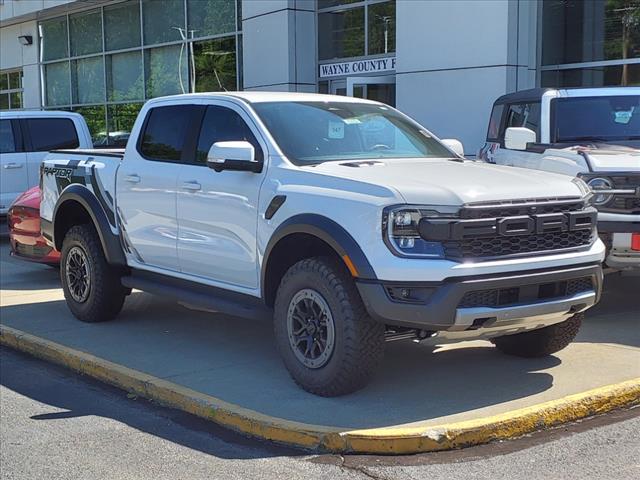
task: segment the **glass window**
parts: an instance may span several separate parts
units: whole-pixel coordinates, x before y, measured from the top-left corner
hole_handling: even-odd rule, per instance
[[[9,89],[18,89],[22,88],[22,71],[17,71],[13,72],[8,73],[8,81]]]
[[[8,78],[9,78],[8,74],[3,73],[1,74],[0,75],[0,90],[7,90],[9,87],[9,83]]]
[[[65,17],[54,18],[40,23],[41,49],[41,60],[46,61],[63,58],[68,56],[67,18]]]
[[[193,60],[195,69],[195,73],[193,91],[198,92],[236,90],[236,52],[235,37],[230,37],[226,38],[218,39],[193,43]]]
[[[540,137],[540,103],[524,103],[522,104],[515,104],[509,105],[506,118],[505,129],[511,127],[524,127],[534,131],[538,140]]]
[[[139,46],[141,45],[140,24],[140,9],[138,1],[121,3],[104,7],[105,39],[105,48],[107,51],[123,49]]]
[[[142,71],[143,67],[141,50],[111,55],[106,57],[107,81],[107,101],[138,100],[144,99],[143,86],[143,78]]]
[[[50,106],[67,105],[71,103],[70,92],[69,61],[57,62],[59,63],[47,64],[44,66],[46,93],[46,105]]]
[[[8,93],[4,94],[5,93],[1,94],[0,95],[0,110],[7,110],[10,108],[9,103],[9,95]]]
[[[141,148],[141,154],[150,159],[160,160],[177,161],[181,159],[183,147],[190,120],[195,107],[191,105],[178,105],[174,106],[157,107],[150,110],[142,137]]]
[[[72,69],[73,103],[78,104],[105,102],[104,94],[105,90],[104,79],[103,56],[93,57],[80,59],[71,61]]]
[[[208,106],[201,127],[196,156],[197,163],[206,163],[208,153],[211,147],[215,142],[228,141],[246,141],[252,144],[255,149],[256,159],[260,161],[263,159],[262,149],[249,127],[237,112],[227,108],[218,106]]]
[[[581,0],[547,0],[543,2],[542,27],[542,65],[548,65],[640,57],[640,2],[632,0],[587,1]]]
[[[58,149],[78,148],[79,143],[74,123],[70,119],[58,118],[34,118],[25,120],[29,129],[32,147],[32,151],[48,151]]]
[[[160,2],[156,0],[142,0],[143,14],[144,45],[148,45],[180,40],[185,37],[184,0],[164,0]]]
[[[361,7],[342,11],[322,13],[318,15],[318,27],[319,59],[322,60],[337,58],[360,56],[365,54],[364,21],[364,7]]]
[[[500,137],[500,129],[502,116],[504,109],[503,103],[498,105],[494,105],[490,118],[487,136],[487,141],[498,141]]]
[[[102,23],[100,10],[93,10],[93,11],[76,14],[69,17],[70,22],[69,26],[71,50],[71,56],[78,56],[101,52],[102,50]]]
[[[331,7],[348,4],[360,1],[363,1],[361,0],[318,0],[318,9],[321,9]]]
[[[130,103],[128,104],[116,104],[107,106],[107,122],[108,136],[104,138],[104,144],[121,148],[125,147],[138,114],[143,104],[141,103]]]
[[[541,71],[541,86],[546,87],[575,87],[628,86],[640,86],[640,64],[629,64],[625,65],[621,65],[594,67],[588,68]]]
[[[83,116],[88,126],[93,142],[94,146],[99,146],[101,141],[106,135],[105,106],[101,105],[97,106],[75,107],[73,111]]]
[[[314,164],[337,160],[413,158],[418,157],[438,157],[451,158],[451,152],[418,126],[390,107],[373,104],[338,102],[267,102],[254,104],[253,107],[289,160],[297,164]]]
[[[195,38],[233,32],[236,30],[236,14],[235,10],[236,0],[188,0],[187,5],[189,38]]]
[[[388,2],[369,5],[368,10],[368,54],[382,54],[395,52],[395,42],[396,4],[394,0]]]
[[[16,152],[16,144],[13,130],[12,125],[10,120],[0,120],[0,153],[12,153]]]
[[[600,141],[604,142],[624,140],[640,140],[640,95],[635,95],[621,96],[561,98],[553,99],[551,103],[552,133],[554,142]],[[586,123],[584,119],[590,119]]]
[[[187,74],[187,49],[182,45],[176,45],[146,50],[145,53],[146,98],[176,94],[187,93],[189,89]]]
[[[13,109],[18,109],[22,108],[22,92],[13,92],[9,94],[10,104],[10,108]]]

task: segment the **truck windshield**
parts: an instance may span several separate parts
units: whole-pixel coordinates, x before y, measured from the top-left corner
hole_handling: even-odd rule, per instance
[[[452,158],[456,156],[427,132],[391,108],[383,105],[347,102],[267,102],[254,104],[253,108],[262,120],[285,155],[296,165],[309,165],[338,160],[432,157]]]
[[[620,141],[640,140],[640,96],[628,95],[624,96],[607,96],[563,98],[554,99],[551,106],[552,116],[552,141],[559,143],[567,143],[585,141],[608,143]]]

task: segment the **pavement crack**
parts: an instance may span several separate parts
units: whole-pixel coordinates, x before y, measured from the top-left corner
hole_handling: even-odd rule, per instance
[[[375,480],[391,480],[389,477],[377,474],[373,472],[365,466],[355,465],[348,465],[344,456],[339,454],[340,461],[339,468],[344,471],[349,471],[361,474],[370,479]]]

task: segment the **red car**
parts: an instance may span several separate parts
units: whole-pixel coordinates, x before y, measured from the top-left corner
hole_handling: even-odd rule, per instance
[[[36,186],[21,194],[10,207],[7,216],[11,249],[12,256],[27,260],[54,265],[58,265],[60,261],[60,252],[47,245],[40,232],[40,214],[39,210],[41,193],[40,188]]]

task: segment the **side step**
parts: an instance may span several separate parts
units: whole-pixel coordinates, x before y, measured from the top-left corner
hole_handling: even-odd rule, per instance
[[[230,315],[248,319],[272,321],[273,311],[265,305],[259,298],[198,283],[139,270],[134,270],[130,276],[122,277],[121,282],[123,286],[144,291],[156,295],[171,298],[182,303]]]

